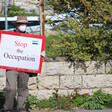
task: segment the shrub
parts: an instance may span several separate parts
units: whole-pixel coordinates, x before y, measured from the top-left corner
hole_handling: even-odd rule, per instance
[[[42,109],[46,108],[50,108],[50,103],[48,99],[43,99],[41,100],[40,100],[38,104],[38,108]]]
[[[70,97],[71,96],[61,96],[63,97],[59,98],[57,104],[58,104],[58,108],[61,109],[68,110],[72,110],[72,106],[70,100],[69,101]]]
[[[51,47],[55,50],[55,55],[62,56],[68,56],[73,59],[86,60],[93,60],[91,59],[100,60],[105,60],[111,58],[112,58],[112,13],[112,5],[110,1],[107,2],[106,0],[96,0],[98,1],[90,0],[77,0],[77,2],[73,0],[68,1],[66,0],[47,0],[47,4],[51,5],[56,12],[62,14],[65,12],[66,16],[64,20],[57,25],[58,24],[55,25],[61,33],[60,35],[61,41],[57,42],[51,42],[53,43]],[[54,25],[54,21],[53,23],[50,19],[49,22],[52,25]],[[69,13],[71,16],[70,18],[68,15]],[[74,6],[76,6],[75,8],[74,10]],[[62,7],[63,5],[63,9]],[[64,31],[64,35],[63,33]]]
[[[39,102],[39,101],[36,96],[32,96],[34,95],[29,94],[26,101],[28,108],[35,109],[37,106]]]
[[[71,101],[73,104],[73,106],[78,107],[83,104],[86,100],[88,96],[89,95],[81,95],[77,94],[77,95],[72,96],[72,100]]]
[[[70,102],[67,100],[65,96],[64,96],[60,98],[58,98],[54,95],[48,99],[44,99],[40,100],[40,102],[38,104],[38,108],[43,109],[47,108],[52,109],[59,109],[70,110],[71,108]]]
[[[55,52],[54,53],[55,56],[68,56],[72,58],[74,61],[74,59],[85,60],[105,60],[111,58],[112,54],[112,31],[111,33],[110,29],[107,29],[103,26],[98,28],[92,27],[87,28],[80,22],[73,19],[69,19],[67,23],[66,29],[75,29],[75,32],[68,32],[63,34],[62,32],[59,37],[60,39],[60,41],[55,40],[55,37],[54,40],[51,40],[52,45],[51,43],[52,50],[53,48]]]
[[[12,5],[8,12],[8,16],[12,17],[15,16],[23,15],[26,16],[38,16],[35,14],[31,14],[27,13],[25,9],[21,9],[20,7],[13,5]]]
[[[55,95],[57,94],[52,94],[54,95],[48,98],[50,99],[43,99],[41,100],[37,99],[37,97],[30,94],[28,96],[26,102],[28,106],[28,108],[35,109],[44,109],[46,108],[50,110],[51,109],[58,109],[69,110],[73,110],[74,107],[83,108],[93,110],[109,108],[112,108],[112,95],[110,94],[103,93],[101,92],[103,91],[100,90],[96,91],[93,95],[89,95],[88,93],[81,94],[77,93],[65,96],[66,95],[60,96]],[[3,93],[0,93],[0,108],[3,108],[3,106],[5,99]],[[16,109],[17,103],[17,99],[15,99],[14,102],[14,106]]]
[[[63,96],[57,96],[56,94],[52,94],[54,95],[48,98],[50,99],[46,99],[38,100],[35,96],[29,95],[27,101],[29,108],[33,109],[37,108],[42,109],[48,108],[49,109],[56,109],[71,110],[75,107],[88,109],[92,110],[99,109],[112,108],[112,95],[110,94],[106,94],[101,92],[103,91],[99,90],[97,91],[92,95],[87,94],[89,93],[80,94],[76,93],[71,95]]]
[[[8,12],[8,16],[12,16],[10,17],[21,15],[26,12],[25,11],[25,10],[20,8],[20,7],[14,5],[13,4]]]
[[[95,110],[99,109],[103,109],[107,108],[108,103],[111,101],[112,101],[112,95],[102,93],[102,92],[103,91],[99,90],[93,95],[89,96],[86,100],[81,106],[81,108],[86,108],[87,109],[94,110],[97,109]],[[111,104],[112,104],[112,103],[111,102]]]
[[[59,56],[58,52],[57,54],[56,52],[54,48],[55,47],[52,47],[54,43],[54,41],[55,41],[59,42],[61,38],[60,37],[59,35],[49,35],[46,39],[45,47],[46,53],[46,55],[50,57],[51,56]]]

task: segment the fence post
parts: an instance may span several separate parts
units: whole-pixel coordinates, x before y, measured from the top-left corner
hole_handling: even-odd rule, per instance
[[[44,0],[40,0],[40,27],[41,35],[45,35],[45,26],[44,13]]]
[[[8,29],[8,25],[7,16],[7,0],[4,0],[4,4],[5,12],[5,29],[7,30]]]

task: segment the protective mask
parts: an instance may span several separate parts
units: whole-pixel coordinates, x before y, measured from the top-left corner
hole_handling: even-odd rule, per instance
[[[26,30],[26,26],[27,25],[24,24],[20,25],[19,29],[21,32],[25,32]]]

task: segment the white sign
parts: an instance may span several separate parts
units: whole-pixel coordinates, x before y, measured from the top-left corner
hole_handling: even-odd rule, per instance
[[[11,69],[23,71],[28,72],[32,72],[36,73],[40,71],[40,59],[42,62],[41,58],[42,58],[41,54],[42,50],[42,43],[43,39],[41,38],[35,38],[36,35],[25,34],[21,36],[22,35],[15,35],[17,33],[13,32],[8,33],[10,34],[5,34],[1,33],[1,37],[0,50],[0,65],[2,68],[9,69],[7,68]],[[33,36],[35,37],[33,39],[32,35]],[[18,32],[17,34],[19,34]],[[12,35],[13,33],[14,35]],[[29,37],[30,35],[31,37]]]

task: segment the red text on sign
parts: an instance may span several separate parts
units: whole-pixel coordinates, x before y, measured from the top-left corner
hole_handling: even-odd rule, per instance
[[[15,46],[19,46],[24,48],[27,47],[27,43],[24,43],[18,42],[16,39],[14,47]]]

